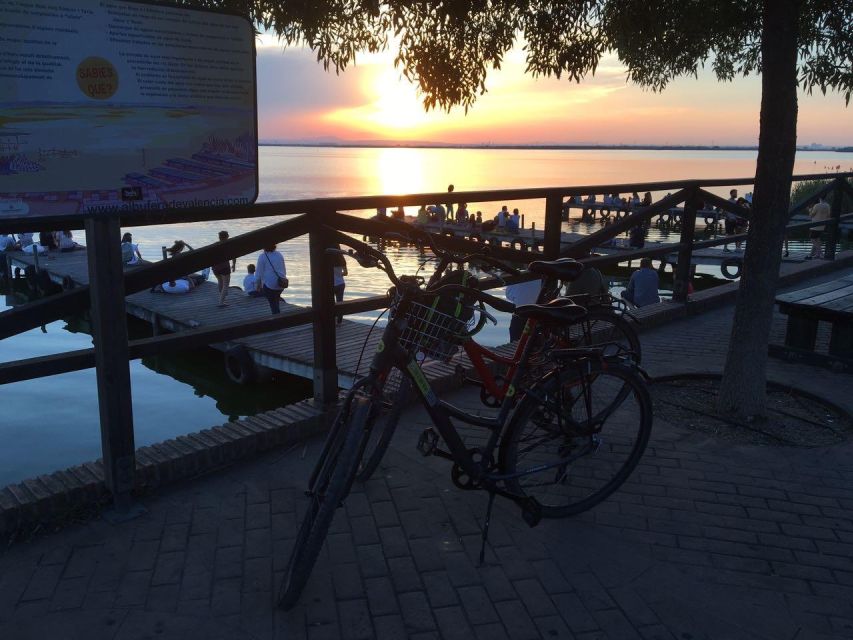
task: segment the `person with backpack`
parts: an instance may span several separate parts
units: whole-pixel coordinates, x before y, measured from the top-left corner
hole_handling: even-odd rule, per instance
[[[273,244],[263,249],[258,257],[256,265],[256,288],[267,299],[273,314],[279,314],[282,291],[290,285],[286,273],[286,267],[283,255],[276,250],[277,245]]]
[[[142,258],[137,244],[134,244],[132,240],[132,234],[128,232],[123,234],[121,242],[121,257],[123,265],[137,265]]]

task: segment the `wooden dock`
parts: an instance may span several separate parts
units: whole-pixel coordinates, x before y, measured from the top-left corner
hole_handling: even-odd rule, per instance
[[[218,308],[218,292],[215,280],[204,282],[187,294],[168,294],[145,291],[132,294],[126,297],[126,310],[128,314],[151,324],[155,334],[164,331],[175,332],[224,323],[263,318],[270,314],[267,299],[246,296],[241,289],[233,287],[227,299],[228,307]],[[257,367],[312,379],[314,375],[313,331],[311,324],[294,327],[210,345],[217,350],[227,352],[239,345],[244,347]],[[344,319],[336,328],[338,383],[341,388],[349,388],[358,377],[367,373],[371,358],[382,333],[378,327],[371,333],[368,325]],[[48,273],[51,281],[64,288],[88,285],[89,281],[86,250],[79,250],[68,253],[51,252],[38,258],[39,269]],[[432,381],[455,373],[455,365],[432,361],[423,370]],[[14,252],[8,254],[12,267],[31,268],[35,261],[32,255]],[[282,314],[305,308],[282,301]],[[360,369],[356,370],[363,349]]]
[[[504,230],[483,231],[479,226],[473,227],[469,224],[446,223],[442,225],[432,222],[422,226],[432,233],[467,239],[497,246],[506,246],[523,250],[542,251],[544,243],[544,231],[533,228],[520,229],[517,233]],[[692,253],[691,264],[697,265],[725,267],[723,275],[730,279],[738,277],[740,267],[743,257],[743,251],[736,251],[733,242],[731,250],[727,251],[721,247],[695,249]],[[594,254],[610,256],[637,250],[630,246],[628,237],[617,237],[595,248]],[[583,233],[560,232],[560,244],[562,248],[568,247],[586,237]],[[806,251],[795,251],[782,259],[783,263],[802,263],[808,254]],[[678,252],[677,247],[674,243],[672,253],[659,258],[674,266],[677,264]],[[645,248],[663,247],[664,243],[653,241],[645,241]],[[534,253],[530,260],[539,259]]]

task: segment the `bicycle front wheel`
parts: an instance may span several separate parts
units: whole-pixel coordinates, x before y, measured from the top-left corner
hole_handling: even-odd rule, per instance
[[[502,474],[520,474],[506,482],[507,488],[518,495],[534,497],[542,506],[542,515],[546,517],[564,517],[587,510],[605,499],[625,482],[638,463],[648,442],[652,424],[652,404],[645,384],[632,367],[613,363],[583,362],[583,371],[563,370],[548,375],[528,391],[512,418],[501,444],[500,459]]]
[[[408,378],[397,368],[393,367],[385,378],[381,391],[373,390],[376,395],[368,420],[369,434],[358,472],[358,480],[364,482],[368,480],[378,467],[392,439],[402,411],[411,397],[411,384]]]
[[[309,504],[295,542],[280,590],[278,604],[284,610],[290,610],[297,602],[311,573],[336,511],[348,494],[357,473],[359,462],[367,436],[366,425],[371,406],[371,399],[358,394],[344,409],[349,414],[342,419],[341,427],[332,431],[313,475],[313,482]]]

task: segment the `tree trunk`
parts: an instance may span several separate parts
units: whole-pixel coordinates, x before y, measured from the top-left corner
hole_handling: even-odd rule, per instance
[[[800,0],[763,0],[762,15],[762,92],[759,143],[752,211],[747,246],[718,403],[718,410],[740,418],[764,416],[766,411],[766,376],[767,352],[785,228],[788,218],[792,174],[796,150],[797,99],[797,48]]]

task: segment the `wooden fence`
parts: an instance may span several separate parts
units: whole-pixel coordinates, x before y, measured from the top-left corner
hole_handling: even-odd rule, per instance
[[[67,218],[17,218],[0,220],[4,232],[49,230],[55,228],[86,229],[90,285],[55,294],[0,313],[0,340],[75,313],[91,310],[94,348],[0,364],[0,385],[96,366],[105,479],[119,510],[128,508],[136,464],[128,360],[158,354],[171,353],[223,341],[310,323],[314,330],[314,398],[321,403],[337,400],[336,327],[332,317],[382,308],[388,304],[386,296],[375,296],[335,303],[332,290],[332,264],[325,251],[332,244],[327,229],[377,237],[406,228],[404,222],[359,218],[342,212],[448,202],[452,203],[545,199],[544,251],[540,253],[490,245],[490,255],[525,264],[533,259],[569,256],[598,267],[677,253],[673,299],[686,302],[693,251],[746,238],[746,234],[695,241],[696,211],[708,205],[749,217],[747,210],[709,192],[708,188],[752,185],[753,179],[723,179],[546,188],[301,200],[212,209],[185,209],[126,212],[115,218],[104,214]],[[272,243],[280,243],[308,233],[313,305],[300,311],[249,321],[232,323],[128,341],[124,296],[217,263],[252,253]],[[124,274],[120,251],[121,227],[285,215],[292,218]],[[673,192],[561,250],[560,226],[565,197],[632,191]],[[658,244],[609,256],[589,257],[589,251],[638,225],[646,225],[652,217],[683,204],[678,243]],[[828,180],[827,186],[805,201],[794,204],[789,214],[799,212],[820,197],[832,194],[832,221],[791,224],[788,229],[805,229],[822,224],[829,226],[826,255],[833,259],[841,220],[852,217],[841,213],[842,194],[853,194],[849,180],[853,173],[794,176],[794,180]],[[441,237],[441,246],[464,252],[481,250],[483,245],[460,238]],[[485,289],[530,278],[523,275],[504,281],[485,281]],[[4,276],[12,277],[7,262]]]

